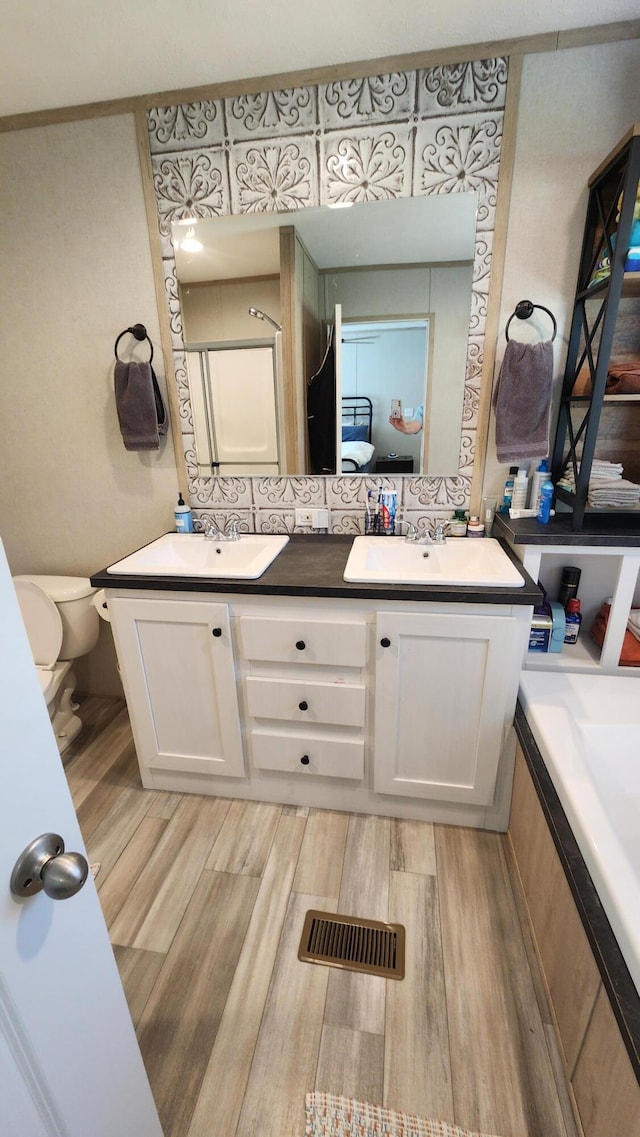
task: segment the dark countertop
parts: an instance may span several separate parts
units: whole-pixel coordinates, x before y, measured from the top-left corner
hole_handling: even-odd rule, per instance
[[[605,988],[631,1062],[640,1083],[640,997],[613,932],[543,759],[541,755],[521,704],[518,702],[515,720],[516,731],[541,805]]]
[[[525,571],[508,544],[500,542],[508,557],[518,568],[525,582],[522,588],[436,586],[397,584],[346,583],[343,574],[353,540],[352,536],[294,534],[282,551],[261,577],[255,580],[194,577],[111,574],[104,569],[90,576],[93,587],[257,595],[306,596],[384,600],[439,601],[450,603],[536,605],[543,599],[541,591]]]
[[[640,547],[640,524],[637,519],[629,518],[629,525],[623,525],[620,518],[620,526],[615,529],[599,527],[586,516],[584,527],[580,533],[571,530],[571,513],[556,514],[547,524],[541,524],[534,518],[511,519],[508,514],[495,514],[492,535],[515,544],[584,546],[619,547]]]

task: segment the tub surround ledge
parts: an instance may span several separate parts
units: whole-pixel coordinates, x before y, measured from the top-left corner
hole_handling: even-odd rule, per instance
[[[583,926],[588,939],[632,1066],[640,1084],[640,996],[636,988],[572,830],[536,742],[522,705],[518,702],[515,719],[516,733],[542,809],[544,814]]]

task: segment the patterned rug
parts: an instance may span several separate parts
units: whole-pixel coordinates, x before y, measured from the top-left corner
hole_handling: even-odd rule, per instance
[[[414,1115],[392,1111],[376,1105],[326,1093],[313,1092],[306,1095],[305,1102],[306,1123],[305,1137],[488,1137],[442,1121],[421,1118]]]

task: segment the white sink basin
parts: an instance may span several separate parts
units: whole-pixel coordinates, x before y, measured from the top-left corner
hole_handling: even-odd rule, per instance
[[[408,542],[402,537],[374,537],[355,537],[344,573],[344,580],[350,582],[422,584],[520,588],[525,581],[495,538],[448,538],[445,544],[422,545]]]
[[[254,579],[260,577],[281,551],[289,540],[288,535],[245,534],[236,541],[220,541],[205,540],[202,534],[181,534],[169,533],[107,568],[108,573],[143,575]]]

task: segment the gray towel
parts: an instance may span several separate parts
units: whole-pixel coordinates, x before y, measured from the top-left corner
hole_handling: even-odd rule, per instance
[[[125,448],[131,451],[159,450],[159,435],[167,433],[167,423],[166,416],[151,364],[147,362],[123,362],[118,360],[115,364],[114,378],[115,382],[115,394],[118,417]]]
[[[553,371],[553,349],[551,341],[527,345],[510,339],[507,344],[493,398],[496,420],[496,445],[498,461],[507,464],[523,459],[545,458],[549,452],[548,433]]]

